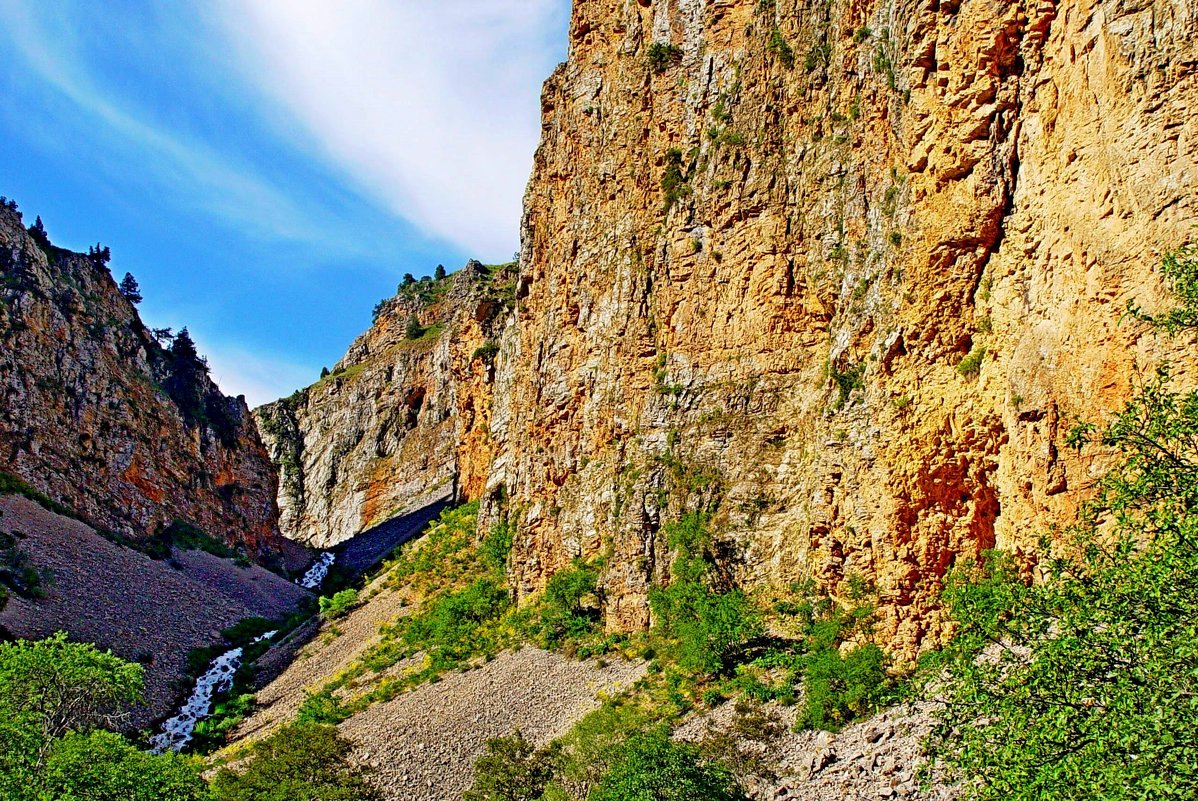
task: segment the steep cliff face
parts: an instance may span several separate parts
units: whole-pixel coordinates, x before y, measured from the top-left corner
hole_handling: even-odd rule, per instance
[[[373,327],[356,340],[330,374],[312,386],[255,411],[260,429],[280,474],[281,527],[288,537],[323,548],[341,542],[370,526],[454,494],[475,498],[481,491],[491,457],[488,432],[494,342],[510,299],[513,270],[471,262],[462,270],[442,280],[401,287],[399,294],[379,305]],[[409,321],[415,319],[420,326],[409,331]]]
[[[1100,419],[1126,399],[1137,374],[1170,357],[1169,344],[1121,318],[1128,300],[1165,302],[1155,267],[1161,251],[1185,242],[1198,215],[1198,4],[1190,0],[888,0],[578,0],[572,13],[570,55],[543,89],[543,136],[526,199],[514,310],[493,320],[466,304],[425,308],[423,322],[447,321],[439,337],[405,344],[402,321],[417,307],[390,305],[330,378],[263,414],[283,470],[286,529],[311,542],[333,542],[459,478],[459,497],[484,499],[481,526],[506,513],[516,528],[509,578],[525,598],[573,559],[602,556],[608,626],[627,629],[649,624],[648,588],[668,579],[671,555],[660,529],[690,511],[711,512],[730,580],[766,589],[804,581],[840,597],[863,580],[877,598],[882,642],[907,655],[944,634],[936,604],[940,580],[957,560],[996,545],[1019,553],[1031,570],[1041,534],[1070,518],[1100,466],[1079,460],[1061,441],[1075,419]],[[468,356],[483,342],[496,344],[493,370]]]
[[[55,247],[43,236],[31,236],[14,206],[4,204],[0,216],[0,470],[13,473],[98,527],[141,540],[176,520],[184,520],[256,557],[268,556],[283,544],[277,526],[276,479],[244,399],[223,396],[196,359],[184,366],[145,329],[133,305],[120,292],[102,260]]]
[[[731,571],[749,586],[772,586],[808,579],[836,594],[858,575],[878,591],[882,638],[901,651],[937,639],[936,584],[955,560],[996,544],[1028,555],[1044,530],[1070,516],[1093,473],[1060,443],[1074,418],[1096,419],[1122,402],[1137,371],[1167,357],[1167,345],[1120,318],[1129,297],[1159,303],[1158,250],[1184,242],[1198,216],[1198,5],[1190,0],[1081,0],[1072,3],[987,0],[586,0],[574,4],[569,59],[544,86],[542,140],[526,199],[516,318],[498,353],[491,428],[496,456],[488,483],[519,524],[510,569],[521,594],[533,593],[570,559],[604,554],[609,626],[629,628],[648,624],[647,588],[668,576],[669,553],[659,527],[688,510],[714,505]]]

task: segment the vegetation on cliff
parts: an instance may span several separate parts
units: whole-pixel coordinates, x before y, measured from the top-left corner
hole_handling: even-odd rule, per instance
[[[1193,798],[1198,794],[1198,740],[1194,728],[1198,709],[1198,392],[1173,390],[1167,369],[1162,368],[1100,435],[1093,424],[1077,425],[1068,438],[1078,450],[1101,447],[1118,455],[1116,464],[1100,481],[1067,536],[1043,543],[1043,581],[1029,586],[1006,555],[990,554],[978,567],[957,573],[947,584],[946,599],[960,626],[948,659],[949,677],[941,687],[948,700],[932,743],[934,755],[962,781],[967,799]],[[1164,271],[1183,305],[1155,317],[1131,306],[1132,314],[1170,333],[1198,329],[1198,252],[1187,247],[1164,260]]]

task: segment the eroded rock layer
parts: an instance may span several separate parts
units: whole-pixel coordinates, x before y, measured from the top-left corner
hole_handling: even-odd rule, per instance
[[[102,259],[54,247],[45,237],[28,233],[16,208],[0,205],[0,471],[11,472],[97,527],[138,540],[145,539],[179,519],[256,557],[274,556],[283,543],[277,526],[276,477],[243,398],[226,398],[208,378],[201,362],[192,360],[184,377],[170,352],[143,325],[133,304],[122,295]]]
[[[1167,343],[1120,319],[1129,298],[1159,303],[1158,253],[1189,238],[1198,215],[1198,5],[1190,0],[1079,0],[1075,2],[982,0],[588,0],[574,3],[569,60],[548,80],[543,93],[543,136],[526,198],[516,320],[498,355],[491,428],[497,457],[489,480],[517,513],[513,583],[527,596],[573,558],[604,554],[608,625],[629,628],[648,624],[647,588],[669,575],[662,523],[715,499],[730,569],[748,585],[784,585],[803,579],[842,595],[855,574],[877,589],[881,637],[900,651],[936,641],[938,581],[956,560],[997,544],[1027,554],[1050,525],[1068,519],[1093,472],[1060,443],[1074,418],[1097,419],[1122,403],[1137,372],[1167,356]]]

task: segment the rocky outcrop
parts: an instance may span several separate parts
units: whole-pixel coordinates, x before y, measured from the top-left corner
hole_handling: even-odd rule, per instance
[[[450,496],[476,497],[481,491],[491,458],[488,434],[494,342],[508,306],[514,274],[507,266],[489,267],[473,261],[462,270],[436,282],[426,280],[402,287],[396,296],[379,304],[373,327],[357,339],[330,373],[312,386],[255,411],[257,422],[280,474],[279,504],[282,530],[291,538],[320,547],[335,545],[376,524]]]
[[[106,254],[85,255],[54,247],[40,230],[27,231],[14,203],[0,204],[0,471],[13,473],[99,528],[140,541],[180,519],[254,557],[273,557],[283,544],[277,526],[276,477],[243,398],[226,398],[207,376],[206,366],[193,352],[172,354],[143,324],[133,304],[121,293],[106,266]]]
[[[669,553],[658,528],[684,511],[715,502],[730,570],[749,586],[771,586],[809,579],[836,595],[858,575],[877,590],[881,638],[901,652],[938,640],[937,583],[957,559],[997,545],[1029,555],[1050,525],[1068,519],[1094,473],[1060,443],[1075,418],[1098,419],[1125,399],[1136,372],[1168,356],[1167,344],[1120,319],[1129,298],[1159,302],[1158,251],[1184,242],[1198,216],[1198,70],[1198,4],[1185,0],[1042,2],[878,0],[587,0],[574,6],[569,57],[544,86],[542,141],[526,198],[516,318],[498,353],[491,428],[496,456],[489,484],[517,513],[512,582],[526,596],[572,558],[604,555],[609,626],[630,629],[648,624],[647,589],[668,576]]]

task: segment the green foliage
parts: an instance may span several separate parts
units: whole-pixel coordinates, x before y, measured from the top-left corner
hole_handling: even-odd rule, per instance
[[[422,609],[421,613],[401,622],[402,638],[412,650],[426,650],[433,665],[450,667],[480,651],[480,631],[485,624],[497,620],[511,605],[508,593],[489,578],[480,578],[461,591],[448,593],[436,598]]]
[[[711,554],[712,539],[706,515],[691,513],[664,527],[668,543],[674,554],[671,582],[667,586],[653,588],[649,594],[658,632],[670,643],[670,654],[682,669],[696,674],[715,674],[726,668],[750,641],[761,635],[763,628],[760,614],[740,589],[720,591],[713,588],[714,559]]]
[[[888,695],[889,681],[885,671],[886,657],[879,647],[871,643],[855,647],[843,654],[837,647],[823,647],[811,653],[805,661],[804,686],[804,706],[797,723],[798,727],[835,730],[856,717],[872,712]]]
[[[842,408],[849,399],[853,391],[864,387],[865,362],[847,365],[843,370],[837,368],[835,364],[829,364],[829,376],[837,386],[838,391],[837,408]]]
[[[19,545],[15,536],[0,532],[0,610],[5,606],[6,588],[25,598],[40,598],[45,596],[44,584],[53,583],[53,576],[50,570],[36,568],[28,555]]]
[[[553,753],[551,749],[537,749],[518,729],[513,735],[488,740],[485,753],[475,762],[475,780],[471,788],[463,794],[462,801],[535,801],[541,798],[546,786],[553,777],[552,759]]]
[[[975,346],[958,364],[956,367],[957,372],[964,377],[970,377],[976,375],[980,372],[981,366],[987,352],[987,348],[980,346]]]
[[[499,344],[493,340],[487,340],[484,344],[478,347],[474,352],[472,358],[483,361],[488,364],[492,364],[496,355],[499,353]]]
[[[496,573],[502,573],[506,570],[514,536],[514,527],[506,516],[492,527],[480,544],[482,555]]]
[[[1161,268],[1165,281],[1181,304],[1161,315],[1148,314],[1134,301],[1128,301],[1128,314],[1134,318],[1151,323],[1169,334],[1198,329],[1198,245],[1188,244],[1168,253],[1162,260]]]
[[[332,597],[320,596],[319,601],[319,614],[326,620],[333,620],[344,616],[359,602],[358,590],[352,588],[348,588],[335,593]]]
[[[326,688],[318,691],[307,693],[297,713],[297,722],[301,723],[324,724],[337,724],[348,718],[351,712],[333,693],[330,689]]]
[[[854,33],[853,40],[854,43],[859,44],[867,40],[873,35],[871,30],[869,27],[863,26]]]
[[[142,549],[154,559],[168,559],[173,547],[182,550],[200,550],[222,558],[235,559],[239,556],[238,552],[187,521],[176,519],[170,525],[159,529],[150,540],[145,543]]]
[[[422,336],[425,330],[420,321],[419,317],[414,314],[408,317],[405,327],[405,335],[408,340],[417,340]]]
[[[680,200],[690,194],[689,177],[687,173],[683,168],[683,152],[675,147],[666,152],[665,169],[661,182],[661,186],[664,196],[664,208],[667,210]]]
[[[779,29],[775,27],[771,32],[767,45],[767,49],[776,56],[781,64],[787,69],[792,69],[795,62],[795,56],[793,48],[786,39]]]
[[[930,746],[933,756],[956,777],[961,777],[967,799],[1094,799],[1192,798],[1198,796],[1198,738],[1193,723],[1198,717],[1198,471],[1198,393],[1172,391],[1167,371],[1161,370],[1101,433],[1100,443],[1120,460],[1099,482],[1095,498],[1083,506],[1076,523],[1042,564],[1047,580],[1030,587],[1021,582],[1009,558],[989,554],[981,564],[958,569],[947,582],[945,598],[961,632],[946,658],[951,678],[944,683],[946,704]],[[1068,439],[1079,450],[1088,446],[1098,430],[1093,424],[1076,427]],[[1183,310],[1152,319],[1166,332],[1188,327]],[[1187,308],[1192,297],[1178,292]]]
[[[598,570],[577,559],[571,568],[559,571],[550,578],[543,595],[540,610],[540,628],[543,645],[547,648],[558,648],[564,644],[578,642],[594,631],[601,619],[601,610],[598,595]],[[588,607],[583,604],[589,598],[596,602]]]
[[[332,725],[296,724],[285,727],[251,747],[249,758],[235,769],[223,768],[212,780],[213,801],[381,801],[383,795],[367,781],[368,772],[350,761],[352,746]]]
[[[650,67],[654,73],[660,74],[681,61],[682,52],[677,46],[667,43],[655,42],[649,46],[648,59]]]
[[[22,641],[0,644],[0,797],[12,801],[42,801],[58,799],[77,801],[198,801],[207,797],[197,763],[174,755],[154,757],[128,744],[121,736],[99,729],[119,723],[127,706],[142,700],[142,666],[126,662],[89,644],[72,643],[61,633],[41,641]]]
[[[88,733],[72,733],[55,743],[46,760],[40,798],[68,801],[205,801],[209,798],[207,787],[201,776],[203,765],[197,760],[172,753],[153,755],[135,747],[118,734],[105,731],[95,731]]]
[[[31,486],[20,478],[10,473],[0,472],[0,495],[20,495],[33,501],[49,511],[57,514],[75,519],[81,519],[75,512],[62,504],[55,501]]]
[[[672,741],[666,728],[658,728],[648,732],[634,735],[620,747],[617,759],[596,788],[588,795],[588,801],[692,801],[697,798],[706,801],[739,801],[747,797],[724,765],[703,762],[696,746]]]

